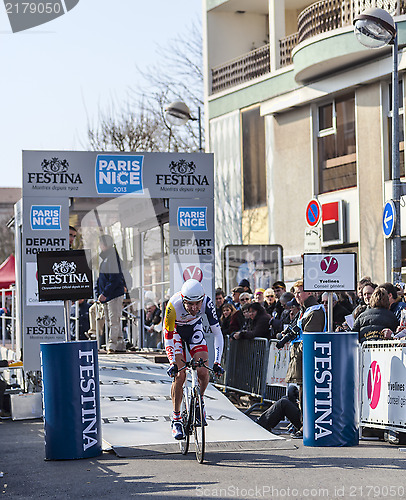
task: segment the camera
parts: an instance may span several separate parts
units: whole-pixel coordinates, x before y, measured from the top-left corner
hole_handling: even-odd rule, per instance
[[[301,332],[301,331],[300,327],[296,325],[292,326],[289,325],[284,331],[284,336],[276,343],[276,347],[279,349],[283,348],[283,347],[287,342],[292,341],[298,338]]]

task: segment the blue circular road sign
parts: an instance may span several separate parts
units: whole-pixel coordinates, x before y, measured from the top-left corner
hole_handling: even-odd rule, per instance
[[[395,216],[396,218],[395,206],[392,200],[386,203],[384,207],[382,223],[383,223],[383,231],[386,238],[390,238],[393,233],[395,225]]]
[[[321,208],[317,200],[313,199],[308,204],[306,210],[306,220],[309,225],[313,227],[317,225],[320,219],[321,213]]]

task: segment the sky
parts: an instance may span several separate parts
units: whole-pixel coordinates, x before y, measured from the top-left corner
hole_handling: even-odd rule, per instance
[[[145,84],[136,67],[145,69],[159,59],[158,45],[162,46],[181,35],[188,23],[201,20],[201,0],[80,0],[77,6],[59,18],[37,27],[18,33],[12,33],[4,4],[0,1],[0,187],[22,187],[22,150],[86,150],[88,123],[96,125],[99,111],[110,109],[111,102],[127,104],[129,91]]]

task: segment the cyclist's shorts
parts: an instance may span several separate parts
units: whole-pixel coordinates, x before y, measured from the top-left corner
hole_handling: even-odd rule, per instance
[[[174,348],[174,355],[180,354],[184,356],[184,344],[186,345],[192,357],[199,352],[208,352],[207,344],[204,335],[202,322],[201,320],[192,325],[177,325],[173,334]]]

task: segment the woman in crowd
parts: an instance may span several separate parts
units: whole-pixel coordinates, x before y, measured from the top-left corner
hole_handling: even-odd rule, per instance
[[[237,340],[238,339],[252,339],[257,337],[261,337],[265,338],[270,339],[269,320],[272,318],[258,302],[254,302],[248,305],[249,315],[251,320],[251,324],[247,330],[242,330],[233,334],[232,337]]]
[[[389,297],[387,291],[383,288],[377,287],[368,300],[369,306],[367,309],[358,316],[354,324],[352,331],[358,332],[359,338],[359,342],[362,343],[367,340],[379,340],[392,337],[392,333],[396,331],[398,325],[398,321],[396,317],[389,309]]]
[[[220,318],[220,324],[223,335],[223,337],[227,337],[230,333],[230,323],[232,315],[237,312],[236,309],[233,304],[229,303],[224,303],[222,307],[222,314]]]

